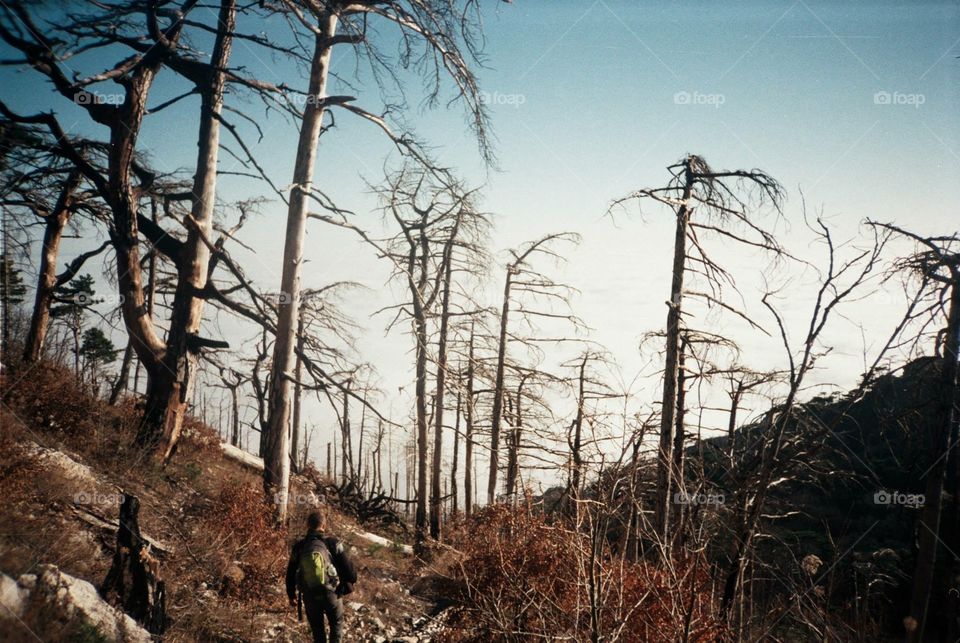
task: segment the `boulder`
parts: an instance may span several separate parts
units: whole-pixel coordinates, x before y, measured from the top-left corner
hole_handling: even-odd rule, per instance
[[[6,575],[0,575],[0,601],[6,609],[0,611],[0,618],[8,618],[11,614],[25,622],[41,622],[52,614],[56,614],[67,630],[73,625],[92,629],[107,640],[128,643],[149,643],[153,640],[149,633],[126,614],[103,600],[93,585],[63,572],[53,565],[41,565],[36,575],[26,573],[16,581]],[[34,612],[38,618],[31,617]]]

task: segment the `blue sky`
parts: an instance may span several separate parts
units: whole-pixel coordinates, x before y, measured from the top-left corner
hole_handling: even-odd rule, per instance
[[[485,10],[486,46],[480,85],[489,100],[499,169],[483,168],[459,107],[422,110],[417,78],[402,73],[409,99],[406,121],[473,185],[485,185],[483,207],[495,214],[494,248],[504,249],[551,231],[574,230],[585,238],[559,273],[582,290],[574,308],[596,331],[591,335],[614,353],[628,381],[647,365],[637,346],[643,333],[662,328],[672,240],[670,215],[653,207],[641,215],[605,217],[609,201],[637,188],[660,185],[668,178],[664,168],[687,153],[701,154],[716,168],[763,168],[789,191],[784,220],[776,225],[783,241],[794,252],[811,258],[818,252],[801,220],[801,191],[811,212],[821,210],[842,239],[854,239],[864,218],[890,220],[921,233],[951,233],[960,229],[960,200],[955,189],[960,170],[960,124],[957,107],[960,72],[960,7],[959,3],[829,2],[651,2],[519,0],[512,4],[490,3]],[[396,295],[384,285],[388,270],[352,237],[315,225],[310,228],[306,286],[347,278],[362,281],[373,290],[348,304],[367,328],[359,345],[364,357],[374,362],[388,391],[406,388],[389,403],[397,419],[406,418],[411,377],[409,339],[398,332],[384,338],[385,318],[368,319],[369,313]],[[370,126],[340,113],[337,128],[321,139],[316,184],[358,213],[358,223],[375,229],[380,225],[363,180],[378,181],[390,146]],[[848,384],[862,371],[861,349],[887,332],[899,308],[887,298],[847,310],[828,337],[836,352],[816,377]],[[147,122],[140,144],[161,168],[191,167],[195,150],[196,104],[188,102]],[[735,271],[748,306],[761,315],[755,299],[764,277],[791,281],[787,321],[802,325],[813,272],[778,273],[767,270],[764,259],[720,245],[716,251]],[[278,289],[284,208],[274,201],[244,230],[243,239],[258,249],[249,272],[263,289]],[[257,117],[266,135],[255,149],[277,184],[289,184],[297,130],[275,115]],[[280,55],[268,56],[240,46],[234,60],[265,79],[305,85],[301,73]],[[703,321],[738,336],[749,350],[743,360],[759,367],[782,365],[783,356],[771,342],[748,334],[734,321],[704,315]],[[45,88],[28,82],[27,75],[0,68],[3,98],[18,109],[50,108]],[[221,182],[220,197],[226,201],[265,191],[249,181],[229,177]],[[358,103],[377,109],[379,96],[363,71],[356,79]],[[341,52],[334,53],[334,71],[352,77],[356,60]],[[154,103],[176,92],[177,82],[168,75],[159,82]],[[53,107],[70,126],[78,112],[55,98]],[[638,403],[656,399],[656,378],[644,382]],[[330,417],[319,407],[313,410],[319,430],[328,436]],[[222,328],[241,339],[249,334],[225,320]],[[494,300],[502,275],[495,273],[489,299]],[[95,133],[80,117],[74,129]],[[234,95],[233,105],[258,110]],[[222,167],[234,165],[222,155]]]

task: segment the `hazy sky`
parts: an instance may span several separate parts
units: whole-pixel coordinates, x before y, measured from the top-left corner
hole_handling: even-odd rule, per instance
[[[951,233],[960,228],[956,187],[960,169],[960,125],[957,118],[960,41],[959,3],[831,2],[647,2],[517,0],[514,4],[490,3],[485,15],[486,57],[480,83],[490,104],[499,169],[485,170],[458,105],[422,110],[415,76],[401,76],[410,89],[407,122],[473,185],[485,185],[482,207],[495,214],[494,248],[504,249],[551,231],[579,231],[584,241],[558,273],[583,291],[574,303],[576,313],[595,329],[590,337],[610,349],[628,381],[647,364],[637,347],[643,333],[663,328],[672,248],[671,216],[655,207],[612,219],[604,215],[611,200],[638,188],[661,185],[669,178],[665,168],[688,152],[702,155],[716,168],[761,168],[783,183],[789,195],[783,222],[770,221],[789,250],[810,260],[820,256],[801,220],[801,189],[810,213],[822,210],[841,240],[854,238],[864,217],[890,220],[921,233]],[[384,339],[385,317],[367,318],[371,311],[392,300],[385,267],[355,237],[312,223],[304,285],[313,288],[340,279],[360,280],[372,289],[348,302],[366,328],[358,348],[378,368],[396,420],[407,418],[412,378],[410,339],[397,331]],[[316,184],[358,214],[358,224],[378,230],[380,221],[363,181],[379,181],[390,146],[369,125],[339,113],[336,128],[321,139]],[[836,353],[815,378],[849,384],[862,372],[862,348],[887,332],[899,309],[895,300],[880,298],[847,308],[827,336]],[[770,271],[764,258],[715,243],[717,255],[734,266],[747,308],[768,323],[756,297],[765,277],[775,284],[791,280],[782,304],[797,332],[807,313],[814,273],[793,268]],[[140,143],[158,167],[169,169],[190,167],[195,159],[196,101],[148,120]],[[257,249],[257,258],[245,256],[249,273],[263,289],[278,289],[285,209],[274,201],[243,231],[242,239]],[[289,184],[297,132],[288,122],[235,95],[228,100],[256,115],[265,135],[255,149],[276,183]],[[700,311],[702,325],[731,332],[745,343],[744,362],[757,368],[783,366],[784,358],[776,343],[743,333],[742,324]],[[263,79],[305,86],[301,73],[283,57],[252,53],[244,44],[236,49],[235,61]],[[27,75],[0,68],[3,98],[19,109],[50,108],[46,88],[27,83]],[[221,182],[220,197],[227,201],[266,191],[251,182],[229,177]],[[376,108],[380,99],[362,70],[352,91],[336,86],[331,92],[356,94],[360,103]],[[54,108],[74,130],[97,133],[73,107],[56,98]],[[165,71],[152,104],[175,94],[180,85]],[[354,79],[354,57],[335,52],[334,71]],[[657,399],[655,378],[639,383],[638,403]],[[328,440],[331,420],[318,406],[309,415]],[[225,322],[222,326],[236,345],[250,335]],[[493,303],[503,275],[496,269],[489,297]],[[224,154],[221,169],[238,169]]]

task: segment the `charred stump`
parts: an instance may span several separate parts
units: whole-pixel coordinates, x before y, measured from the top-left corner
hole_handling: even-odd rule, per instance
[[[139,502],[138,497],[124,493],[120,512],[116,546],[111,567],[100,590],[102,596],[121,605],[126,613],[139,622],[152,634],[161,634],[168,625],[165,607],[165,584],[159,577],[159,561],[151,554],[150,546],[141,534],[139,523]]]

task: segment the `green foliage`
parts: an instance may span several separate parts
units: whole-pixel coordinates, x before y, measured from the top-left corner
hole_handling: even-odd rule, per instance
[[[109,364],[115,361],[117,357],[118,350],[113,343],[103,332],[99,327],[92,327],[84,331],[80,349],[80,353],[91,369],[95,370],[104,365]]]
[[[68,317],[72,319],[81,317],[84,312],[98,302],[95,293],[93,277],[88,274],[83,274],[56,289],[54,296],[56,304],[51,307],[51,315],[56,318]]]
[[[81,623],[76,632],[70,639],[72,643],[107,643],[111,640],[106,636],[96,627],[87,623]]]
[[[2,302],[5,312],[8,311],[10,306],[22,303],[26,293],[26,289],[21,276],[21,272],[13,262],[11,258],[4,254],[0,254],[0,302]]]

